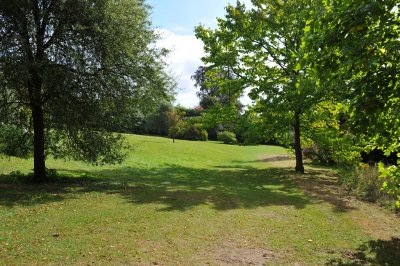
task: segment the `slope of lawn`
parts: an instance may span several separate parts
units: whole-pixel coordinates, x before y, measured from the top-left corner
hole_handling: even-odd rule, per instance
[[[48,160],[47,167],[57,169],[60,174],[70,176],[55,183],[37,186],[19,183],[7,174],[13,171],[30,172],[32,161],[13,158],[0,158],[0,264],[120,264],[163,265],[190,264],[235,265],[291,264],[310,265],[333,264],[375,264],[396,265],[400,258],[400,219],[372,204],[360,202],[342,193],[335,185],[335,179],[332,170],[307,166],[307,175],[296,175],[292,172],[293,162],[288,157],[285,149],[273,146],[233,146],[212,142],[173,141],[164,138],[141,136],[127,136],[134,149],[122,165],[96,167],[77,162]]]

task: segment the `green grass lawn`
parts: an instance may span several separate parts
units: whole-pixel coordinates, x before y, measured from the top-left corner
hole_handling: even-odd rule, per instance
[[[0,158],[0,263],[5,265],[16,264],[84,264],[197,265],[295,264],[306,265],[341,264],[373,264],[396,265],[400,262],[400,220],[392,214],[371,204],[358,201],[343,193],[335,185],[335,178],[332,170],[307,166],[305,175],[295,175],[292,170],[294,161],[286,159],[287,153],[285,149],[273,146],[233,146],[212,142],[173,141],[163,138],[140,136],[128,136],[128,140],[135,147],[123,165],[96,167],[77,162],[48,160],[47,166],[71,177],[60,182],[37,186],[17,183],[7,175],[12,171],[19,170],[29,172],[33,165],[32,161],[13,158]]]

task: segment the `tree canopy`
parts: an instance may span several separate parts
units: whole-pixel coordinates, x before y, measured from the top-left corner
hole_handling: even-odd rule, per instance
[[[119,121],[134,105],[143,108],[156,104],[162,99],[169,99],[175,84],[165,72],[163,59],[166,51],[157,49],[155,45],[157,37],[152,28],[149,19],[149,8],[142,0],[123,0],[119,1],[105,0],[17,0],[0,2],[0,105],[0,122],[3,127],[17,126],[23,129],[24,134],[33,133],[34,160],[34,176],[37,181],[45,179],[45,157],[49,155],[83,160],[92,163],[110,163],[119,162],[124,156],[124,145],[122,136],[109,131],[115,121]]]
[[[400,137],[398,115],[398,109],[400,97],[399,82],[399,64],[400,54],[399,43],[400,27],[399,6],[398,1],[389,0],[381,1],[368,0],[370,1],[333,1],[325,5],[323,9],[316,13],[317,17],[310,22],[310,27],[308,49],[323,51],[318,53],[315,66],[321,79],[328,83],[335,83],[342,101],[347,101],[350,107],[349,120],[352,131],[365,135],[377,145],[383,148],[388,148],[392,151],[397,151],[400,147],[398,141]]]

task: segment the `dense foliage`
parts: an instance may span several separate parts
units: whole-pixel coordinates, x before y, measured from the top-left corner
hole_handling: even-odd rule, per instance
[[[173,107],[171,104],[167,103],[162,103],[156,110],[148,115],[145,120],[145,132],[152,135],[156,135],[167,136],[168,134],[169,128],[168,113],[173,112]]]
[[[206,130],[201,128],[203,127],[202,126],[198,124],[194,124],[189,121],[178,124],[176,135],[176,138],[180,139],[198,141],[207,141],[208,139],[208,134]]]

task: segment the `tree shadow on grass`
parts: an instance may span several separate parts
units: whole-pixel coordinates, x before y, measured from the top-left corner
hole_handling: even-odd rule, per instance
[[[393,238],[389,240],[375,240],[367,242],[363,244],[355,251],[346,251],[342,253],[342,258],[336,258],[328,261],[327,265],[379,265],[394,266],[400,265],[400,238]]]
[[[98,182],[97,179],[90,177],[83,173],[81,177],[60,176],[50,182],[41,184],[34,184],[26,180],[26,176],[23,175],[19,177],[15,176],[0,175],[0,206],[12,207],[15,206],[31,206],[49,203],[52,202],[59,202],[76,197],[74,191]]]
[[[89,173],[93,176],[64,178],[62,182],[55,182],[38,186],[26,184],[16,184],[4,182],[0,182],[0,205],[11,207],[18,205],[31,205],[55,202],[78,197],[81,193],[99,192],[119,195],[129,202],[135,204],[147,204],[152,203],[161,204],[159,211],[171,211],[178,210],[183,211],[198,206],[206,204],[217,210],[246,209],[256,208],[261,206],[280,205],[288,205],[297,208],[303,208],[308,204],[312,203],[286,175],[287,170],[278,168],[266,169],[238,166],[224,166],[207,169],[192,168],[175,165],[166,165],[158,168],[146,169],[129,167],[109,170],[104,169]],[[65,171],[75,175],[84,173],[81,171],[59,170]]]
[[[305,163],[307,167],[304,174],[298,174],[291,168],[283,167],[271,169],[280,169],[281,174],[287,177],[306,193],[313,198],[321,201],[322,202],[326,202],[332,205],[334,211],[339,212],[345,212],[356,209],[351,204],[352,197],[338,184],[338,178],[336,173],[331,168],[318,165],[314,165]],[[270,166],[274,166],[274,163],[278,163],[282,161],[292,160],[288,156],[284,155],[274,156],[276,155],[267,155],[264,159],[253,161],[235,161],[236,164],[240,165],[244,165],[249,163],[262,162],[270,163]]]
[[[119,182],[125,183],[122,187],[115,189],[105,188],[106,193],[119,194],[129,202],[136,204],[142,204],[155,203],[165,205],[158,211],[171,211],[178,210],[183,211],[197,206],[206,204],[217,210],[247,209],[271,205],[291,205],[297,208],[303,208],[311,202],[301,193],[293,182],[281,175],[282,169],[259,169],[248,167],[227,166],[223,168],[207,169],[190,168],[173,165],[167,165],[163,167],[141,171],[133,168],[126,168],[118,170],[105,170],[97,172],[96,175],[101,176],[112,183]],[[89,190],[93,188],[85,188]]]
[[[345,212],[356,209],[351,203],[354,198],[348,192],[343,189],[338,182],[338,178],[336,173],[334,173],[331,169],[318,167],[313,166],[312,168],[308,167],[305,174],[301,175],[299,174],[291,175],[294,182],[309,195],[320,200],[328,203],[332,205],[334,211],[339,212]]]

